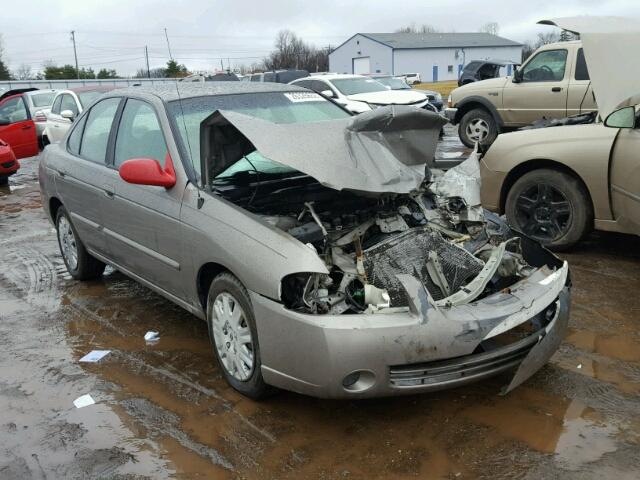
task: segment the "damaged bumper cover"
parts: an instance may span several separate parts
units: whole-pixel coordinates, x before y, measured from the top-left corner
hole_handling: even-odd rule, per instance
[[[462,385],[505,372],[515,372],[501,392],[506,393],[521,384],[543,366],[557,349],[566,332],[570,305],[567,262],[554,271],[544,266],[506,291],[493,294],[470,304],[445,306],[433,301],[424,287],[417,279],[404,274],[400,279],[410,299],[409,309],[390,309],[386,312],[351,315],[309,315],[288,310],[281,304],[254,293],[251,294],[256,316],[262,320],[258,323],[264,380],[269,384],[308,395],[327,398],[361,398],[410,394],[438,390]],[[535,325],[529,333],[513,341],[497,341],[526,324]]]

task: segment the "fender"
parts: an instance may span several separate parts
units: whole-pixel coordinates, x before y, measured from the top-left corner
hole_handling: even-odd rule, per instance
[[[469,110],[468,106],[472,103],[476,103],[482,105],[492,116],[498,127],[499,133],[503,128],[503,122],[495,106],[489,100],[484,97],[475,95],[477,96],[470,96],[463,99],[456,104],[457,112],[454,119],[454,124],[458,124],[465,112]]]

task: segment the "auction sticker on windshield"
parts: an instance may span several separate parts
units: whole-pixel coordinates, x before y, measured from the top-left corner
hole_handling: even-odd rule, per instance
[[[316,101],[323,101],[322,97],[316,93],[312,92],[289,92],[284,94],[290,101],[294,103]]]

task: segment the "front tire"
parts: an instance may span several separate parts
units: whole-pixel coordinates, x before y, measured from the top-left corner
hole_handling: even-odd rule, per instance
[[[254,399],[264,398],[273,390],[264,381],[261,370],[261,359],[254,314],[250,298],[245,288],[237,278],[229,273],[222,273],[214,278],[209,289],[207,301],[207,320],[209,335],[213,350],[226,380],[233,388],[244,395]]]
[[[58,242],[63,259],[69,273],[74,279],[83,281],[96,279],[102,276],[106,265],[89,254],[80,239],[75,229],[65,208],[61,206],[57,211],[56,220],[56,227]]]
[[[489,146],[494,142],[498,134],[498,127],[492,115],[485,108],[477,108],[465,113],[462,118],[459,125],[459,137],[463,144],[469,148],[474,148],[477,141],[483,146]]]
[[[586,235],[593,225],[593,213],[590,197],[581,181],[573,176],[553,169],[539,169],[528,172],[517,180],[511,188],[507,196],[505,210],[508,223],[512,226],[551,249],[561,250],[571,248]]]

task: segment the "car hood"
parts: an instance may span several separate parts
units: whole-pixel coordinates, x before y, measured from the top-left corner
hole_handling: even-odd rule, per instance
[[[232,111],[217,111],[201,122],[201,153],[202,177],[206,182],[255,149],[267,158],[313,177],[323,185],[338,190],[348,190],[372,194],[395,193],[408,193],[417,189],[423,181],[428,170],[426,166],[433,161],[439,133],[446,120],[439,115],[425,110],[406,106],[387,106],[352,117],[325,121],[291,124],[278,124]]]
[[[452,91],[452,96],[456,97],[458,95],[466,95],[473,91],[485,91],[492,88],[503,88],[507,82],[511,80],[511,77],[499,77],[470,83],[466,85],[457,88]]]
[[[419,92],[404,90],[389,90],[385,91],[373,92],[350,95],[346,97],[350,100],[360,101],[380,105],[389,105],[393,104],[398,105],[404,105],[411,104],[427,100],[427,98],[425,94]]]
[[[616,17],[579,16],[544,20],[537,23],[556,26],[580,35],[593,89],[601,118],[604,119],[624,101],[639,93],[638,82],[640,75],[640,62],[637,55],[637,46],[640,42],[640,27],[635,19]],[[619,67],[624,64],[624,68]]]

